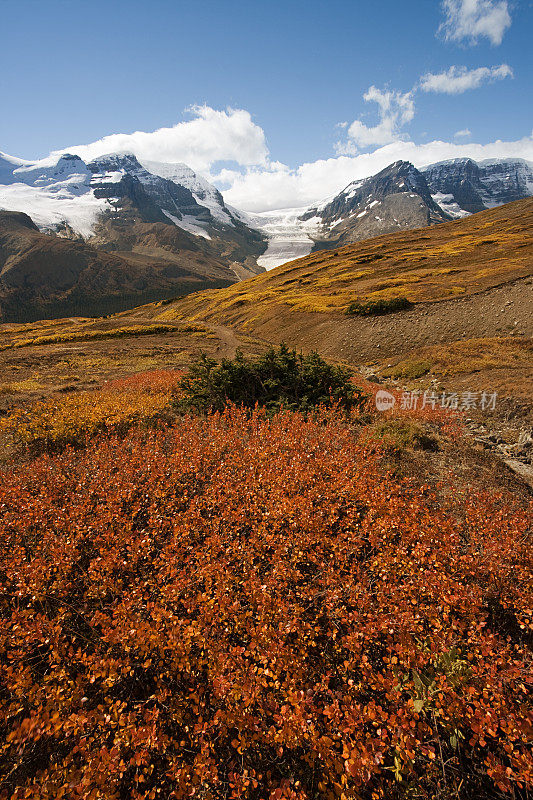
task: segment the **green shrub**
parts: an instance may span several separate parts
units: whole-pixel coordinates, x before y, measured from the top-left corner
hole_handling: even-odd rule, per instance
[[[373,427],[373,432],[376,437],[384,442],[389,449],[400,451],[406,449],[436,451],[440,448],[438,437],[432,432],[425,431],[423,427],[412,420],[393,419],[378,421]]]
[[[362,407],[368,400],[368,396],[352,384],[350,369],[327,363],[315,352],[304,356],[283,344],[277,349],[272,347],[256,360],[248,359],[239,351],[233,360],[223,359],[221,363],[202,354],[192,365],[180,385],[184,396],[179,402],[181,407],[205,413],[223,410],[229,404],[253,408],[258,405],[274,411],[282,407],[291,410],[307,411],[320,405],[330,406],[336,404],[348,410],[356,406]]]
[[[352,301],[345,312],[350,315],[367,316],[382,315],[411,308],[414,304],[405,297],[400,297],[396,298],[363,301]]]
[[[418,361],[404,361],[389,369],[384,371],[383,373],[385,377],[392,377],[398,379],[417,379],[427,374],[432,369],[432,362],[428,360],[420,360]]]

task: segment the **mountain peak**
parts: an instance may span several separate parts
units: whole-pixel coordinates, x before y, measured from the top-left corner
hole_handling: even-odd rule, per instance
[[[450,219],[449,215],[438,206],[433,199],[424,177],[410,161],[399,160],[389,165],[373,176],[351,183],[330,202],[306,212],[301,218],[304,223],[316,217],[319,221],[315,237],[319,247],[334,247],[362,239],[411,227],[418,227]]]
[[[104,173],[114,173],[118,172],[127,173],[131,175],[137,175],[147,172],[133,153],[110,153],[95,158],[88,162],[87,166],[90,171],[95,174]]]
[[[533,165],[522,159],[509,159],[487,160],[476,162],[469,158],[461,158],[437,163],[424,168],[423,173],[432,193],[443,205],[451,201],[460,209],[468,213],[476,213],[485,209],[533,195]]]

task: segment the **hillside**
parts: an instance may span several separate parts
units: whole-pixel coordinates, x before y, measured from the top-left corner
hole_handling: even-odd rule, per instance
[[[0,211],[0,321],[26,321],[74,314],[93,315],[113,313],[143,302],[186,293],[204,288],[228,285],[236,279],[235,272],[227,267],[223,260],[212,255],[206,256],[193,237],[177,227],[160,222],[132,224],[127,235],[138,244],[129,252],[100,250],[89,244],[40,232],[30,217],[23,213]]]
[[[150,303],[89,324],[86,318],[5,328],[0,336],[0,363],[8,385],[28,380],[38,386],[52,386],[72,373],[80,375],[83,384],[86,357],[97,348],[105,367],[103,374],[113,376],[113,361],[127,363],[126,374],[144,365],[160,368],[187,363],[175,332],[126,339],[119,346],[114,339],[76,345],[75,332],[133,326],[205,324],[223,341],[232,342],[229,353],[254,341],[254,352],[270,342],[284,341],[305,351],[316,349],[326,357],[349,364],[365,372],[425,389],[432,381],[460,390],[489,388],[530,408],[532,375],[531,340],[533,336],[532,231],[533,200],[523,200],[458,221],[418,231],[403,232],[303,258],[242,283],[173,300]],[[347,306],[355,300],[406,297],[414,304],[406,310],[381,316],[346,315]],[[20,373],[14,373],[10,343],[17,347],[20,339],[26,341]],[[69,332],[69,341],[53,341],[58,330]],[[89,357],[91,378],[103,371]],[[195,335],[197,349],[214,350]],[[74,367],[55,369],[66,358]],[[53,239],[60,247],[71,243]],[[512,405],[514,415],[523,413]],[[228,354],[225,345],[218,355]],[[510,410],[502,408],[502,419]]]
[[[119,150],[86,161],[66,151],[32,163],[0,153],[0,209],[27,213],[43,232],[80,240],[107,251],[161,258],[182,254],[181,233],[189,234],[207,259],[219,259],[230,271],[233,283],[317,250],[330,249],[385,234],[433,225],[529,197],[533,191],[533,164],[522,159],[506,158],[476,162],[466,157],[419,167],[404,159],[390,164],[377,173],[349,182],[341,191],[308,207],[286,208],[253,214],[227,205],[221,191],[185,164],[140,160],[131,153]],[[146,235],[145,225],[157,225]]]
[[[533,200],[527,199],[431,228],[387,235],[332,251],[319,252],[284,265],[258,277],[216,292],[206,292],[186,298],[161,310],[153,307],[151,313],[155,319],[168,320],[181,316],[217,321],[269,340],[286,340],[299,346],[316,347],[329,355],[355,363],[375,355],[377,346],[384,355],[407,351],[418,345],[475,336],[501,335],[508,331],[531,333],[531,286],[533,242]],[[388,316],[365,318],[346,316],[350,302],[363,299],[388,299],[403,296],[415,304],[412,309]]]

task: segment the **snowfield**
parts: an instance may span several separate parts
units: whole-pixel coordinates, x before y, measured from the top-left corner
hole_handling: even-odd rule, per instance
[[[379,210],[380,201],[370,192],[364,202],[356,202],[356,195],[368,179],[353,181],[341,192],[310,208],[291,208],[254,214],[239,211],[227,205],[218,189],[183,163],[139,162],[132,153],[111,153],[86,164],[78,155],[55,153],[44,159],[30,162],[0,152],[0,209],[26,212],[42,231],[63,233],[66,226],[83,238],[90,238],[101,215],[112,212],[123,195],[118,185],[127,175],[139,181],[147,194],[175,225],[195,236],[210,239],[242,223],[261,232],[268,240],[267,251],[257,259],[259,265],[267,270],[309,254],[317,238],[351,217],[360,219]],[[427,166],[419,172],[411,165],[412,179],[400,182],[397,189],[416,199],[420,188],[431,184],[431,198],[454,219],[469,215],[450,191],[465,176],[474,175],[478,195],[487,209],[522,196],[533,196],[533,164],[521,159],[487,160],[475,163],[470,159],[456,159]],[[187,190],[201,209],[195,217],[187,205],[178,207],[176,186]],[[302,217],[311,213],[313,217],[304,221]],[[117,193],[113,195],[113,184],[117,184]],[[333,204],[333,211],[327,209]]]
[[[289,261],[309,255],[315,242],[311,237],[319,231],[321,224],[321,220],[318,216],[304,222],[299,219],[308,209],[305,208],[279,210],[262,214],[246,215],[248,225],[259,230],[268,237],[268,247],[266,252],[258,258],[257,263],[268,271]]]
[[[14,183],[7,186],[0,186],[0,209],[11,211],[22,211],[28,214],[36,225],[43,231],[54,231],[67,225],[76,233],[84,238],[88,238],[93,234],[95,225],[99,217],[104,211],[113,209],[109,200],[96,198],[91,190],[83,194],[69,192],[66,186],[60,189],[56,187],[52,190],[19,183]]]

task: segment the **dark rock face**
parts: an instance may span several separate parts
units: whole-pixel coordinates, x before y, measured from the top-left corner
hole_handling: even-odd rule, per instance
[[[111,155],[91,161],[88,166],[94,176],[91,182],[95,196],[119,200],[126,198],[132,201],[140,211],[149,216],[144,221],[151,222],[162,221],[169,222],[169,218],[162,211],[166,211],[181,220],[184,215],[190,215],[208,223],[212,221],[212,217],[208,209],[198,204],[190,190],[171,181],[149,173],[133,155]],[[114,172],[123,172],[122,178],[118,182],[99,181],[98,176]]]
[[[161,209],[150,197],[138,179],[126,174],[118,182],[114,183],[93,184],[95,197],[116,201],[117,206],[123,206],[128,199],[137,210],[140,218],[143,222],[170,222]]]
[[[460,208],[469,213],[476,213],[483,210],[530,196],[533,190],[533,166],[526,161],[519,159],[512,159],[476,162],[467,158],[437,163],[426,168],[422,171],[432,194],[440,193],[451,196]]]
[[[438,206],[433,199],[425,178],[410,162],[398,161],[368,179],[354,182],[325,206],[311,209],[301,217],[302,221],[318,216],[322,221],[322,232],[317,238],[317,248],[341,245],[402,229],[420,227],[449,220],[450,216]]]

